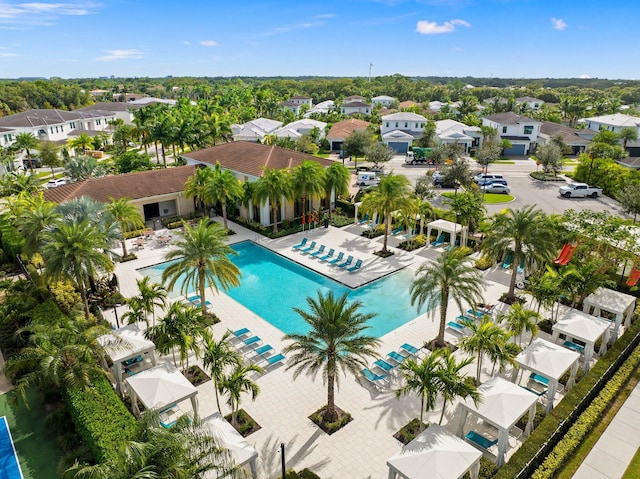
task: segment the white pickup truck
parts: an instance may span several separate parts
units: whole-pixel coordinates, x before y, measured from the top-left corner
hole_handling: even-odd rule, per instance
[[[590,186],[584,183],[570,183],[569,185],[563,186],[559,188],[559,194],[563,197],[568,198],[577,197],[587,197],[596,198],[602,195],[602,189]]]

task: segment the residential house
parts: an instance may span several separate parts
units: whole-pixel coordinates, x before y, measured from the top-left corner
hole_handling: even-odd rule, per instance
[[[265,118],[260,118],[241,124],[232,124],[231,128],[233,139],[236,141],[247,141],[260,142],[264,141],[265,136],[273,133],[274,131],[283,126],[283,122]]]
[[[410,112],[399,112],[388,115],[382,116],[381,134],[383,143],[398,153],[405,154],[414,141],[422,136],[427,120],[424,116]]]
[[[366,98],[362,96],[358,95],[350,95],[352,96],[348,96],[343,99],[343,103],[348,103],[358,101],[362,102],[366,102]]]
[[[334,163],[330,160],[321,158],[275,146],[264,145],[251,142],[238,141],[211,147],[182,155],[189,165],[206,165],[213,168],[219,161],[222,168],[229,170],[241,181],[253,182],[262,177],[265,168],[276,169],[291,169],[305,161],[315,161],[325,168]],[[271,209],[268,203],[262,204],[254,204],[251,200],[248,206],[239,205],[241,215],[266,226],[273,224],[274,218],[271,217]],[[290,202],[285,200],[277,214],[277,220],[292,219],[300,216],[302,211],[302,205],[300,200]],[[306,211],[325,206],[330,202],[332,209],[335,204],[335,197],[332,193],[330,200],[307,199]]]
[[[308,119],[312,114],[316,114],[325,115],[335,110],[335,102],[332,100],[327,100],[312,106],[307,112],[305,112],[303,116]]]
[[[458,143],[465,146],[465,152],[468,152],[472,148],[476,148],[480,145],[482,138],[481,128],[473,126],[468,126],[463,123],[449,119],[435,121],[436,127],[436,135],[440,144],[454,143]]]
[[[334,124],[328,132],[326,137],[330,144],[330,151],[338,151],[342,150],[343,143],[354,131],[365,131],[370,125],[370,123],[366,121],[353,118],[347,120],[341,121]]]
[[[371,105],[367,103],[363,100],[355,100],[347,101],[346,97],[340,108],[340,113],[347,115],[357,114],[370,115],[372,109]]]
[[[587,129],[597,132],[603,129],[619,133],[624,128],[632,128],[638,133],[638,137],[640,137],[640,118],[620,113],[615,113],[596,117],[584,118],[577,121],[585,125]],[[625,146],[631,157],[635,157],[640,156],[640,139],[639,140],[629,140]]]
[[[297,140],[305,134],[311,134],[315,128],[317,129],[318,139],[324,138],[325,134],[325,130],[327,123],[306,118],[304,118],[280,127],[272,132],[277,138],[289,138],[293,140]]]
[[[75,110],[76,111],[99,113],[114,114],[116,119],[121,119],[128,125],[133,125],[134,111],[152,104],[167,104],[172,106],[177,102],[174,100],[161,99],[150,97],[145,97],[138,100],[127,102],[101,102]]]
[[[527,96],[523,96],[515,99],[516,103],[522,105],[526,105],[527,108],[533,110],[539,110],[545,102],[539,99]]]
[[[400,110],[405,110],[411,108],[417,107],[420,108],[420,104],[416,102],[411,100],[407,100],[407,101],[400,102],[398,106]]]
[[[586,151],[586,149],[590,142],[590,140],[597,132],[586,129],[575,129],[568,126],[556,123],[543,121],[540,127],[539,139],[538,140],[540,144],[547,144],[553,137],[558,136],[562,139],[564,143],[572,148],[572,155],[578,155]]]
[[[194,174],[196,168],[192,165],[138,172],[89,179],[45,190],[44,197],[47,201],[62,203],[85,196],[106,204],[113,199],[129,198],[143,216],[146,226],[158,229],[161,218],[176,215],[184,216],[194,212],[195,208],[193,199],[184,197],[184,186],[188,178]]]
[[[389,96],[381,95],[372,98],[372,102],[374,107],[377,105],[381,105],[383,107],[391,107],[397,100],[394,98]]]
[[[504,150],[504,155],[527,155],[534,150],[537,143],[540,130],[540,122],[524,116],[519,115],[513,112],[506,112],[486,116],[482,118],[482,125],[491,127],[497,130],[500,139],[509,140],[513,147]]]
[[[293,112],[296,116],[300,114],[302,110],[302,107],[306,105],[309,109],[313,106],[312,102],[312,98],[306,96],[300,95],[296,95],[283,102],[279,105],[285,110],[288,110]]]
[[[428,108],[434,113],[439,113],[443,107],[448,105],[448,103],[447,102],[435,101],[430,101],[429,104]]]

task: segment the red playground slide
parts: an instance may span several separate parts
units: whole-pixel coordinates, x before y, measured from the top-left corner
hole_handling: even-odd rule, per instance
[[[554,261],[554,263],[563,266],[567,264],[570,260],[576,248],[577,245],[565,244],[562,249],[558,257]]]
[[[640,270],[639,270],[634,267],[631,272],[626,282],[626,285],[631,287],[636,285],[640,279]]]

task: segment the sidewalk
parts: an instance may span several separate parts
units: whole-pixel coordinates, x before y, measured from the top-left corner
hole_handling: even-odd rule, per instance
[[[574,475],[572,479],[620,479],[623,475],[633,457],[640,446],[640,382],[634,389],[605,431]]]

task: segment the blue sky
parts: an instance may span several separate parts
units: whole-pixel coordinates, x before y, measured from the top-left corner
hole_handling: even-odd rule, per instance
[[[509,77],[524,78],[584,76],[617,79],[639,78],[636,57],[638,12],[636,3],[628,0],[605,3],[587,0],[351,0],[298,1],[262,0],[219,1],[109,0],[98,2],[38,2],[28,3],[0,0],[0,77],[41,76],[79,77],[116,76],[288,76],[309,75],[332,76],[368,76],[370,63],[372,75]]]

